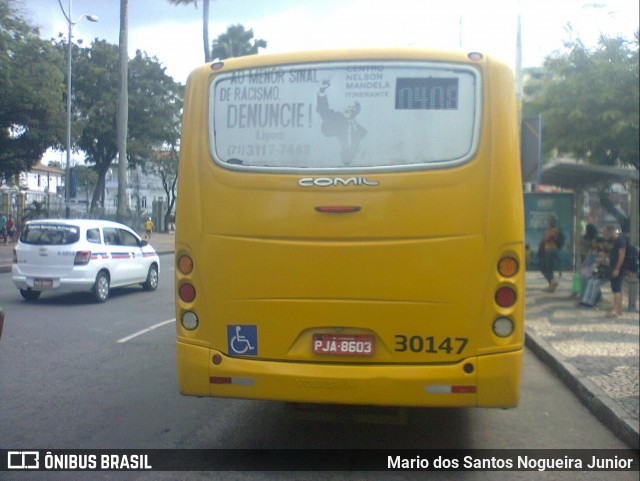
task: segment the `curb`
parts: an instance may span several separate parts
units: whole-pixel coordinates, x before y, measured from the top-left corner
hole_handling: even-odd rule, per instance
[[[534,334],[526,332],[525,344],[541,361],[554,370],[560,378],[574,393],[596,418],[615,434],[621,440],[631,448],[636,449],[640,448],[640,440],[637,420],[631,419],[628,414],[618,407],[601,388],[596,385],[571,364],[563,360],[562,356],[548,343],[540,337]]]

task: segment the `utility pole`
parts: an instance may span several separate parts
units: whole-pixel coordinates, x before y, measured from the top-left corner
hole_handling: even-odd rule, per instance
[[[92,22],[98,22],[98,16],[85,14],[78,18],[74,23],[72,19],[72,0],[68,0],[68,9],[66,12],[60,0],[58,0],[60,8],[68,25],[68,32],[67,45],[68,49],[67,68],[67,95],[66,140],[66,155],[65,178],[65,218],[70,218],[71,182],[71,175],[70,171],[71,167],[71,118],[72,70],[72,31],[74,26],[84,18]]]

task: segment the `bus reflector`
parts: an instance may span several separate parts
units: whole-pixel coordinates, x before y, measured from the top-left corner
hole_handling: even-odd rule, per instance
[[[317,212],[326,213],[349,213],[361,211],[361,207],[357,206],[319,206],[314,208]]]
[[[495,298],[495,302],[501,307],[505,308],[510,307],[514,305],[516,300],[516,292],[512,288],[508,287],[501,287],[496,291]]]
[[[513,277],[518,271],[519,265],[517,259],[507,256],[500,259],[498,265],[498,271],[502,277]]]
[[[510,336],[514,331],[514,325],[512,320],[508,318],[504,317],[500,317],[494,321],[493,326],[493,331],[496,336],[504,338]]]
[[[184,302],[190,303],[195,299],[196,295],[196,291],[194,286],[188,283],[180,285],[179,291],[179,295],[180,299]]]
[[[476,393],[476,386],[460,385],[462,386],[452,386],[451,388],[451,392],[454,393]]]
[[[231,384],[248,386],[252,386],[255,384],[254,379],[250,378],[240,377],[222,377],[210,376],[210,384]]]
[[[193,269],[193,263],[192,259],[188,256],[184,255],[179,258],[178,263],[178,268],[181,273],[187,275],[191,273]]]
[[[461,394],[476,393],[476,386],[468,385],[428,385],[424,388],[426,392],[432,394]]]
[[[199,321],[197,316],[194,312],[188,311],[183,314],[182,319],[182,324],[185,329],[190,330],[194,330],[198,327]]]

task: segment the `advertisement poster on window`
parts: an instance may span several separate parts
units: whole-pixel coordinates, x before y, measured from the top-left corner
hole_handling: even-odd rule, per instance
[[[574,217],[573,213],[574,199],[574,193],[556,193],[552,194],[542,193],[530,193],[524,195],[525,221],[525,238],[527,257],[527,271],[539,270],[539,257],[538,252],[540,243],[547,228],[549,217],[553,216],[557,221],[557,225],[565,238],[564,244],[558,252],[558,259],[557,270],[564,272],[572,272],[574,256]]]
[[[276,66],[235,71],[217,75],[211,86],[209,135],[213,157],[220,164],[239,170],[304,169],[382,168],[463,162],[472,156],[478,142],[481,113],[481,80],[476,69],[440,63],[366,61],[361,63],[337,63],[309,64],[302,67]]]

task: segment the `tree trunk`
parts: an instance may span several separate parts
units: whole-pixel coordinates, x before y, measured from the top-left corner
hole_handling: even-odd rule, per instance
[[[102,203],[104,203],[104,195],[106,172],[108,171],[109,165],[104,169],[97,167],[98,177],[92,198],[90,209],[90,213],[93,214],[95,213],[96,207],[102,198]]]
[[[203,42],[205,58],[205,63],[212,61],[211,54],[211,47],[209,39],[209,33],[208,29],[209,21],[209,0],[203,0]]]
[[[127,215],[128,210],[127,193],[127,139],[128,117],[128,53],[127,49],[128,41],[128,0],[120,0],[120,25],[119,48],[119,72],[120,88],[118,104],[117,134],[118,150],[118,201],[116,217],[119,222],[123,222]]]

